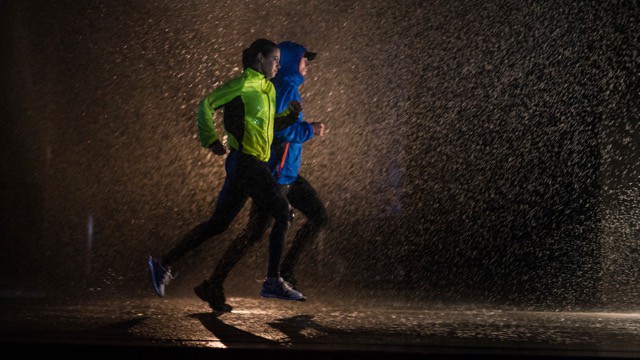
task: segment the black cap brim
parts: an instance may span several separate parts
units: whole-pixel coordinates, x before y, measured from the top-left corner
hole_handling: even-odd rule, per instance
[[[309,61],[313,61],[316,58],[317,54],[316,52],[312,52],[306,51],[303,56],[309,60]]]

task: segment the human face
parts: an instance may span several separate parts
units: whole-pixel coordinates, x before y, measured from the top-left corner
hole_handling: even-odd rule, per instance
[[[305,77],[306,77],[311,65],[310,61],[305,57],[303,56],[300,61],[299,67],[299,71],[302,76]]]
[[[268,57],[263,57],[260,53],[259,57],[260,67],[263,71],[264,74],[267,79],[271,79],[275,77],[277,73],[280,68],[280,49],[276,49],[270,53]]]

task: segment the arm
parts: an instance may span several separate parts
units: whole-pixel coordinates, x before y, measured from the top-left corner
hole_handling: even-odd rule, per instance
[[[299,143],[303,143],[313,138],[314,136],[314,127],[308,122],[303,121],[301,122],[296,122],[282,130],[276,133],[276,137],[282,141],[288,142]]]
[[[295,123],[299,116],[302,110],[302,106],[299,101],[293,100],[285,110],[280,113],[275,115],[274,131],[280,131],[290,126]]]
[[[279,132],[276,134],[278,138],[286,142],[303,143],[310,140],[316,136],[323,137],[325,132],[325,125],[321,122],[313,122],[309,123],[304,121],[298,122],[290,126],[283,131]]]
[[[219,152],[221,144],[216,130],[214,120],[213,120],[215,111],[233,99],[234,97],[239,95],[239,81],[237,80],[232,80],[215,90],[204,98],[199,104],[198,117],[198,133],[201,146],[209,148],[213,145],[216,149],[212,149],[215,153]]]
[[[310,123],[303,121],[298,122],[296,121],[300,114],[302,107],[300,103],[294,100],[286,110],[275,116],[280,122],[276,121],[275,129],[276,131],[276,136],[282,141],[286,142],[303,143],[311,139],[315,136],[324,136],[324,124],[321,122],[314,122]]]

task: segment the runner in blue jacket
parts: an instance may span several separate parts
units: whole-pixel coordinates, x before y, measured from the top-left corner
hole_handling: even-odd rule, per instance
[[[328,223],[328,217],[324,205],[313,186],[299,173],[302,159],[303,144],[316,136],[324,136],[324,124],[320,122],[308,122],[304,120],[304,111],[301,111],[297,121],[283,129],[276,129],[272,146],[272,155],[268,165],[273,169],[274,177],[292,206],[303,214],[307,220],[300,228],[293,239],[291,245],[284,258],[281,268],[281,274],[283,278],[296,288],[297,284],[293,270],[298,261],[299,256],[315,239],[319,233]],[[299,87],[303,84],[310,66],[310,61],[314,60],[317,54],[307,51],[305,47],[295,42],[285,41],[278,44],[281,51],[280,71],[273,80],[276,90],[276,111],[281,112],[289,106],[289,102],[296,101],[303,102],[299,92]]]
[[[301,97],[298,90],[304,81],[310,67],[310,61],[314,60],[317,54],[306,50],[305,46],[287,41],[279,44],[280,52],[280,68],[273,80],[276,91],[276,113],[284,117],[294,116],[294,121],[289,120],[275,123],[274,139],[268,164],[280,188],[289,201],[291,208],[301,212],[307,219],[295,235],[281,265],[280,275],[292,288],[297,285],[293,270],[298,261],[300,254],[316,239],[320,232],[328,224],[328,216],[324,205],[316,191],[306,179],[299,174],[301,164],[302,144],[318,136],[324,136],[324,124],[320,122],[306,122],[301,108]],[[269,213],[252,202],[247,228],[240,236],[233,240],[220,260],[212,276],[199,286],[215,290],[215,294],[211,294],[209,302],[212,308],[219,311],[232,311],[232,306],[227,304],[222,285],[230,272],[252,246],[260,241],[268,228],[272,219]],[[290,106],[290,102],[298,106]]]

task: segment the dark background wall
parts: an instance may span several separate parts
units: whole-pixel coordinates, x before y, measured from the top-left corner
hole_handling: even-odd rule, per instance
[[[297,41],[320,54],[302,91],[307,119],[325,121],[328,136],[306,144],[302,173],[315,185],[325,202],[333,222],[298,268],[308,294],[329,297],[347,294],[443,303],[479,303],[550,308],[637,307],[640,260],[640,190],[638,184],[639,2],[399,1],[395,2],[289,1],[186,2],[2,1],[0,5],[0,44],[3,52],[0,190],[1,288],[4,295],[150,294],[145,257],[167,250],[190,228],[208,217],[224,178],[223,158],[210,155],[197,144],[195,123],[196,105],[208,92],[240,72],[240,52],[257,37]],[[180,274],[171,291],[185,294],[208,273],[222,250],[247,222],[245,211],[226,234],[206,244],[177,264]],[[228,294],[255,293],[266,268],[266,241],[243,260],[227,282]]]

